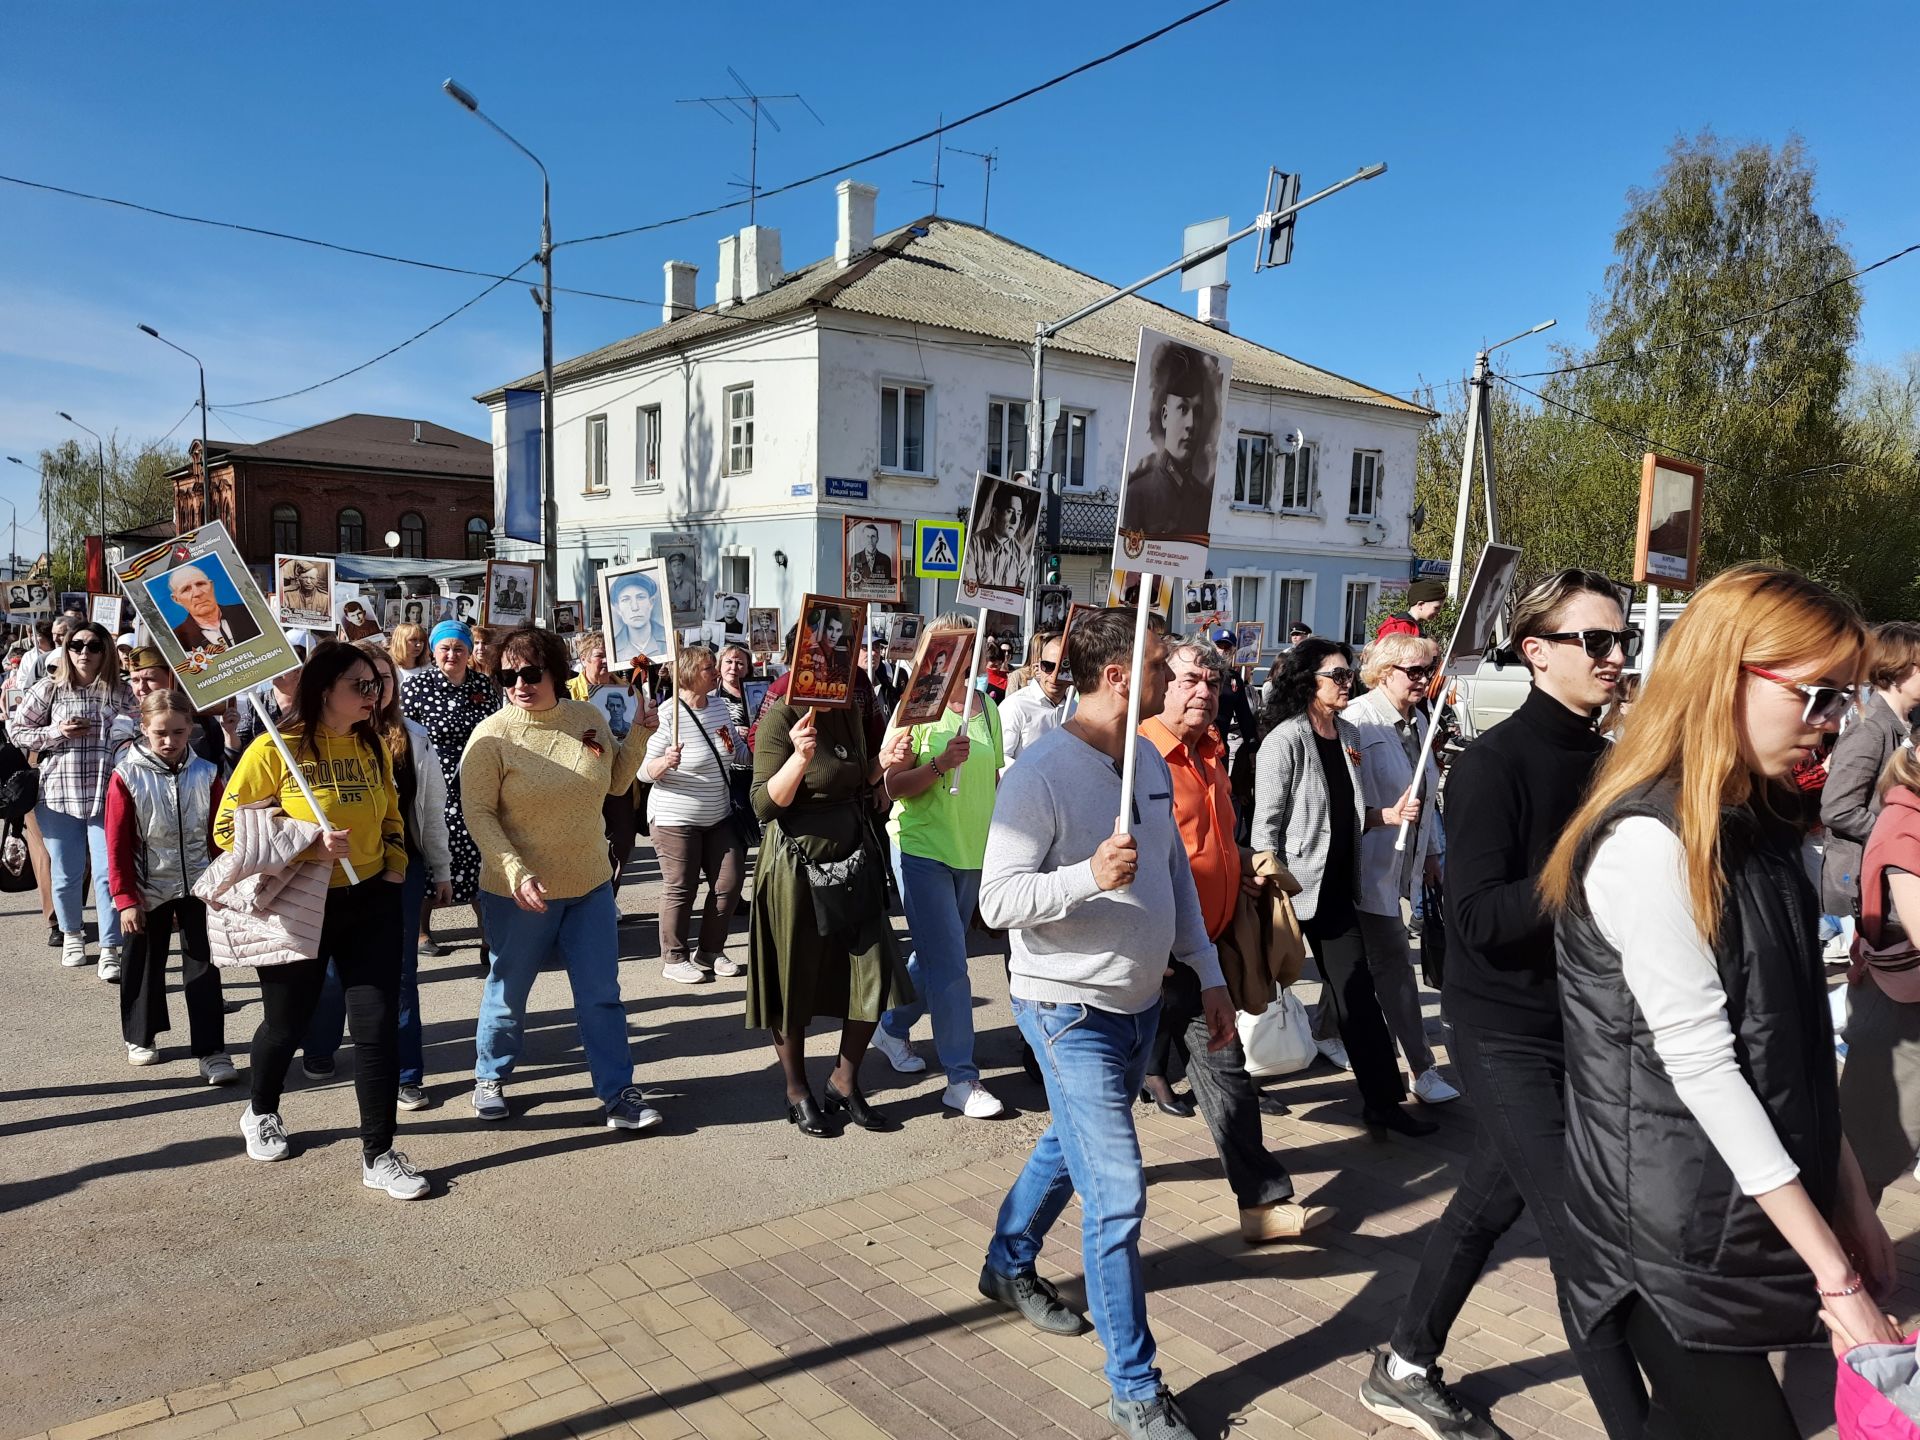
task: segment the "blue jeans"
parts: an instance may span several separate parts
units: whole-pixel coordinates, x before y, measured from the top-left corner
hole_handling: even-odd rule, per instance
[[[949,1085],[978,1081],[980,1071],[974,1060],[974,1032],[967,950],[968,929],[977,904],[982,871],[953,869],[936,860],[901,851],[896,844],[892,851],[893,864],[915,948],[906,965],[917,1000],[887,1011],[880,1022],[892,1037],[904,1040],[922,1015],[930,1015],[935,1047]]]
[[[475,1078],[501,1080],[511,1073],[520,1050],[528,994],[546,959],[557,951],[565,965],[574,999],[575,1017],[596,1095],[610,1106],[633,1081],[633,1068],[618,973],[618,915],[610,880],[581,898],[548,900],[544,914],[523,910],[510,898],[483,891],[477,897],[483,916],[491,961],[477,1022]]]
[[[1148,1323],[1138,1240],[1146,1204],[1145,1176],[1131,1105],[1144,1077],[1158,1023],[1159,1002],[1138,1015],[1122,1015],[1079,1004],[1034,1002],[1015,998],[1011,1005],[1018,1026],[1040,1062],[1053,1118],[1001,1207],[985,1261],[991,1270],[1006,1276],[1033,1272],[1045,1235],[1077,1190],[1082,1200],[1083,1259],[1090,1315],[1106,1348],[1106,1374],[1114,1396],[1123,1400],[1151,1400],[1161,1383]]]
[[[83,934],[86,877],[91,869],[99,927],[99,943],[103,946],[121,946],[122,932],[117,911],[113,906],[109,883],[104,815],[87,820],[55,811],[43,803],[36,805],[35,813],[50,860],[54,912],[61,931],[67,934]]]
[[[418,927],[416,922],[403,927],[398,1003],[398,1084],[419,1086],[424,1080],[423,1038],[419,1009],[418,961]],[[306,1056],[332,1059],[343,1042],[346,1022],[345,994],[335,965],[329,962],[320,996],[301,1048]],[[403,914],[418,916],[426,896],[427,874],[423,859],[411,859],[401,891]]]

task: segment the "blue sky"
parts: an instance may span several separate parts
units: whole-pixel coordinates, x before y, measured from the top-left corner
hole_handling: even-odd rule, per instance
[[[1650,183],[1672,138],[1709,126],[1741,140],[1803,135],[1820,170],[1819,201],[1863,263],[1920,239],[1920,110],[1911,100],[1920,11],[1908,4],[1618,4],[1605,8],[1235,4],[1095,73],[950,135],[949,144],[1001,154],[992,189],[992,228],[1090,272],[1124,283],[1176,257],[1183,224],[1225,213],[1242,224],[1258,209],[1269,164],[1302,171],[1309,191],[1376,159],[1391,172],[1304,215],[1291,268],[1255,276],[1245,245],[1232,258],[1235,331],[1388,390],[1461,375],[1477,345],[1557,315],[1557,339],[1578,344],[1629,187]],[[727,199],[745,170],[747,131],[677,97],[727,92],[729,63],[764,92],[802,91],[826,124],[789,105],[761,142],[761,181],[770,185],[875,149],[1077,64],[1193,8],[1181,3],[977,0],[967,6],[817,10],[789,5],[143,4],[0,5],[0,173],[486,270],[508,270],[537,244],[537,173],[439,90],[452,74],[552,169],[559,239],[675,215]],[[215,407],[282,393],[363,361],[474,295],[486,283],[195,227],[0,185],[0,452],[27,457],[71,433],[55,412],[139,439],[165,432],[195,400],[193,366],[133,328],[145,321],[204,357]],[[538,312],[513,284],[391,360],[310,396],[214,418],[215,438],[255,440],[354,410],[402,414],[480,432],[485,418],[471,394],[539,366]],[[663,260],[695,260],[709,302],[717,237],[746,221],[742,211],[645,236],[560,250],[557,283],[644,298],[646,306],[560,296],[557,346],[563,358],[657,323]],[[1891,362],[1920,344],[1920,254],[1866,280],[1862,356]],[[764,203],[791,267],[832,249],[830,181]],[[930,209],[931,146],[852,171],[878,188],[882,229]],[[942,210],[979,220],[980,164],[949,154]],[[31,475],[0,462],[0,498],[32,504]],[[1551,357],[1538,339],[1508,352],[1514,369],[1541,368]],[[1170,281],[1155,297],[1190,305]]]

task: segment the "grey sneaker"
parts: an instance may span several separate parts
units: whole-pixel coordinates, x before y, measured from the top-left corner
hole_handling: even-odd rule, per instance
[[[646,1102],[645,1096],[638,1086],[628,1086],[606,1110],[606,1128],[645,1132],[663,1123],[663,1117],[659,1111]]]
[[[983,1266],[978,1287],[982,1295],[1020,1313],[1038,1329],[1063,1336],[1076,1336],[1086,1333],[1092,1328],[1086,1318],[1067,1305],[1053,1285],[1030,1272],[1012,1276],[1003,1275],[988,1266]]]
[[[425,1197],[430,1191],[430,1183],[412,1164],[404,1153],[391,1148],[370,1162],[363,1160],[363,1185],[367,1188],[385,1190],[388,1195],[398,1200],[414,1200]]]
[[[266,1162],[281,1161],[288,1157],[289,1149],[287,1136],[281,1117],[276,1113],[256,1115],[249,1105],[241,1117],[240,1126],[246,1145],[246,1153],[250,1159]]]
[[[663,965],[662,977],[667,980],[682,984],[695,985],[709,982],[714,978],[712,974],[691,960],[683,958]]]
[[[476,1079],[471,1102],[476,1115],[485,1120],[497,1121],[507,1119],[510,1112],[504,1099],[502,1081],[490,1079]]]
[[[198,1064],[199,1074],[212,1086],[224,1086],[234,1084],[238,1079],[238,1073],[228,1053],[221,1052],[199,1059]]]
[[[715,975],[724,978],[737,978],[745,973],[745,967],[725,953],[721,953],[709,958],[711,963],[710,968]]]
[[[1107,1413],[1111,1423],[1131,1440],[1196,1440],[1171,1392],[1163,1385],[1152,1400],[1128,1401],[1116,1397],[1110,1400]]]
[[[1475,1414],[1445,1385],[1438,1364],[1412,1376],[1397,1378],[1391,1373],[1388,1350],[1376,1351],[1373,1366],[1357,1392],[1362,1403],[1371,1413],[1433,1440],[1509,1440],[1508,1436],[1490,1421]]]
[[[397,1105],[400,1110],[417,1111],[429,1108],[430,1102],[422,1086],[418,1084],[403,1084],[398,1087]]]

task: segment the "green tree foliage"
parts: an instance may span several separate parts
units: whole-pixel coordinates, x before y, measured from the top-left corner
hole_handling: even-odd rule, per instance
[[[1917,613],[1920,515],[1913,507],[1920,370],[1854,370],[1860,297],[1836,223],[1816,209],[1814,169],[1801,143],[1733,145],[1705,133],[1674,145],[1652,188],[1630,192],[1603,287],[1591,310],[1592,348],[1558,352],[1566,372],[1528,384],[1546,403],[1497,384],[1493,396],[1494,447],[1502,538],[1522,545],[1528,575],[1578,563],[1630,575],[1642,453],[1648,449],[1707,459],[1702,573],[1754,558],[1788,564],[1847,591],[1874,617]],[[1464,426],[1459,402],[1435,426],[1421,455],[1417,494],[1431,518],[1416,542],[1422,555],[1448,554]],[[1469,565],[1485,532],[1477,498],[1470,525]]]
[[[84,588],[84,537],[100,533],[101,497],[101,451],[90,441],[70,441],[40,453],[38,465],[44,478],[51,533],[49,548],[56,577],[64,588]],[[104,444],[106,526],[109,534],[173,517],[173,488],[166,473],[187,463],[185,451],[156,441],[136,446],[115,433]]]

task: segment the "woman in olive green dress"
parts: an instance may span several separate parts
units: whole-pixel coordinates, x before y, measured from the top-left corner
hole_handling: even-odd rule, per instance
[[[784,1074],[789,1121],[811,1137],[831,1134],[805,1074],[806,1027],[818,1015],[843,1019],[837,1063],[823,1093],[826,1114],[845,1111],[854,1123],[868,1130],[890,1129],[892,1124],[869,1104],[858,1086],[858,1069],[881,1013],[911,994],[886,911],[884,877],[885,861],[872,825],[871,791],[890,763],[901,763],[911,748],[911,732],[896,732],[870,758],[861,716],[853,707],[799,711],[782,700],[769,705],[758,722],[751,802],[765,828],[754,884],[745,1024],[769,1030]],[[846,931],[822,937],[807,879],[794,850],[816,865],[845,859],[864,849],[875,903],[865,904]]]

